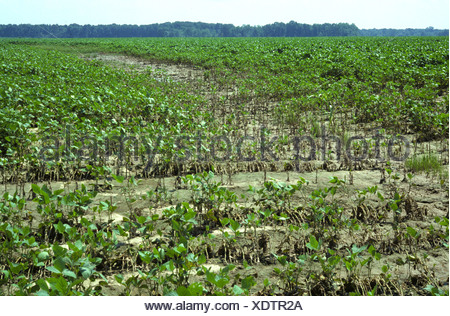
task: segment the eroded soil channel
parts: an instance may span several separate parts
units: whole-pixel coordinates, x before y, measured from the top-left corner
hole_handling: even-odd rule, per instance
[[[88,54],[81,57],[86,60],[98,60],[110,66],[117,68],[140,72],[152,72],[155,78],[157,78],[161,80],[170,78],[171,81],[180,82],[191,80],[203,79],[203,70],[191,66],[170,64],[166,63],[154,62],[140,58],[114,54]]]
[[[169,173],[152,178],[145,178],[136,173],[136,183],[119,183],[111,178],[99,181],[48,182],[35,184],[68,193],[86,186],[91,193],[95,187],[97,191],[90,204],[98,208],[89,208],[84,217],[98,225],[110,225],[112,231],[116,225],[136,225],[117,238],[115,247],[102,254],[102,272],[109,282],[104,288],[106,294],[123,294],[124,286],[118,283],[115,276],[120,274],[126,279],[141,275],[138,271],[150,271],[156,261],[145,262],[140,253],[153,251],[164,245],[171,248],[176,237],[168,210],[175,210],[180,203],[186,203],[185,207],[197,212],[196,221],[191,228],[188,252],[206,257],[204,268],[217,274],[231,264],[236,267],[230,274],[230,280],[254,280],[256,285],[251,288],[250,295],[347,295],[351,293],[365,294],[377,287],[379,295],[425,295],[424,288],[430,284],[447,290],[449,281],[448,238],[449,187],[448,182],[448,154],[437,141],[420,145],[416,153],[426,154],[431,148],[443,157],[444,164],[440,173],[410,173],[401,162],[388,164],[369,161],[352,164],[329,161],[302,162],[297,169],[283,162],[275,163],[238,163],[230,167],[227,163],[216,165],[214,176],[203,175],[202,181],[187,181],[186,174],[176,176]],[[203,70],[188,66],[157,63],[121,55],[91,54],[82,57],[89,60],[97,60],[111,66],[131,71],[151,73],[155,78],[206,87]],[[162,294],[154,281],[148,281],[148,287],[133,287],[131,294],[153,295]],[[199,92],[212,104],[222,95],[236,95],[236,89],[230,87],[212,95],[208,89]],[[29,182],[21,190],[30,203],[27,207],[33,211],[33,190]],[[204,282],[205,271],[200,269],[188,276],[190,282]],[[154,217],[153,230],[142,230],[142,217]],[[262,117],[246,121],[251,132],[260,123],[271,123]],[[37,229],[43,216],[33,212],[32,224]],[[366,250],[357,253],[358,248],[372,246],[380,256],[373,255]],[[17,190],[17,186],[6,183],[4,189],[12,194]],[[110,212],[98,212],[99,206],[114,205]],[[51,241],[64,241],[52,230]],[[65,223],[75,226],[80,223],[67,218]],[[312,242],[311,235],[321,242],[317,245]],[[200,165],[197,172],[210,171]],[[157,275],[163,277],[170,273],[166,271]],[[320,257],[311,257],[314,252],[320,253]],[[447,227],[441,224],[447,217]],[[271,286],[264,285],[267,279]]]
[[[446,229],[438,225],[437,218],[448,218],[449,206],[448,171],[448,152],[436,142],[429,142],[421,145],[417,152],[424,154],[431,148],[442,157],[444,164],[442,174],[417,173],[409,177],[403,162],[389,164],[365,162],[350,166],[331,162],[326,166],[320,160],[302,164],[300,170],[292,170],[281,164],[261,167],[237,166],[231,172],[225,168],[211,180],[240,197],[233,204],[221,206],[214,215],[231,218],[240,223],[240,237],[230,244],[225,234],[233,235],[229,228],[220,227],[220,219],[208,216],[212,214],[194,205],[195,193],[186,183],[180,186],[179,177],[164,177],[164,198],[150,201],[139,198],[131,207],[119,185],[98,194],[97,201],[113,199],[119,208],[110,216],[117,221],[124,217],[129,218],[135,213],[146,216],[159,215],[165,228],[164,210],[173,207],[178,203],[188,202],[193,208],[201,213],[198,229],[213,236],[213,240],[199,237],[192,245],[192,251],[207,254],[209,268],[216,273],[230,263],[237,264],[236,275],[246,273],[253,276],[257,282],[254,293],[267,294],[268,289],[262,286],[264,279],[271,280],[288,293],[289,288],[293,294],[311,294],[318,295],[341,294],[348,290],[345,281],[356,276],[342,262],[348,259],[353,246],[371,245],[381,253],[382,260],[374,260],[370,269],[361,264],[355,271],[362,282],[352,282],[362,290],[370,290],[377,283],[382,289],[379,294],[423,295],[423,287],[432,282],[448,289],[449,274],[448,247],[443,247],[436,230]],[[301,274],[298,281],[305,289],[291,289],[274,270],[284,268],[276,258],[284,255],[293,262],[300,256],[311,252],[307,245],[310,234],[321,236],[325,255],[329,256],[325,248],[333,249],[341,255],[342,260],[336,267],[335,274],[325,275],[317,261],[313,267],[296,267],[305,271],[317,270],[319,280],[315,283],[303,278],[306,273]],[[203,70],[188,66],[156,63],[126,56],[99,54],[88,58],[102,61],[109,65],[140,72],[151,71],[160,81],[168,78],[176,82],[203,82]],[[329,190],[325,198],[330,205],[338,205],[342,212],[340,219],[346,218],[347,226],[335,227],[324,218],[318,222],[326,227],[325,232],[318,233],[313,223],[316,194],[334,186],[329,181],[335,177],[344,181],[332,197]],[[264,189],[264,182],[282,183],[287,186],[295,186],[301,178],[308,182],[292,196],[286,195],[273,204],[264,204],[264,198],[254,192]],[[289,219],[281,221],[268,221],[252,231],[247,215],[266,210],[270,206],[278,216],[283,213]],[[141,179],[133,194],[138,197],[161,189],[161,179]],[[130,247],[141,248],[142,235],[124,242]],[[392,211],[389,206],[398,193],[402,198],[398,211]],[[408,226],[420,232],[419,236],[413,240],[408,235]],[[202,92],[211,103],[217,99],[207,89]],[[391,283],[386,278],[386,266],[396,281]],[[358,219],[357,229],[348,223]],[[376,188],[376,194],[367,193],[369,188]],[[230,88],[222,94],[232,94],[235,89]],[[244,261],[252,267],[245,269],[241,266]],[[292,225],[301,228],[293,231]],[[389,166],[392,174],[386,173]],[[251,193],[248,188],[256,188]],[[55,186],[64,186],[55,182]],[[118,290],[111,287],[113,293]]]

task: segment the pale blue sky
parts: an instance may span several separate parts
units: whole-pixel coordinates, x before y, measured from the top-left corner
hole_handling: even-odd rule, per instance
[[[73,23],[82,24],[147,24],[180,21],[219,23],[262,25],[277,22],[288,22],[292,20],[302,23],[312,24],[317,23],[337,23],[341,22],[354,23],[360,28],[424,28],[431,26],[438,28],[449,28],[449,0],[292,0],[153,0],[149,1],[139,0],[6,0],[0,0],[0,24],[18,24],[22,23],[39,24],[69,24]]]

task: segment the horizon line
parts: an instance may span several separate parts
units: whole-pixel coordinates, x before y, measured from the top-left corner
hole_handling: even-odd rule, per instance
[[[1,23],[0,25],[29,25],[34,26],[45,25],[68,26],[72,25],[87,26],[109,26],[113,25],[122,26],[144,26],[164,24],[171,23],[198,23],[214,25],[220,24],[221,25],[230,25],[234,27],[242,27],[246,26],[255,27],[262,27],[268,25],[272,25],[278,23],[287,25],[292,22],[299,24],[308,25],[312,26],[315,25],[326,25],[324,24],[336,25],[340,24],[355,25],[358,29],[363,30],[407,30],[409,29],[414,30],[424,30],[430,28],[436,30],[449,30],[449,28],[438,28],[431,26],[421,28],[413,27],[397,28],[383,27],[363,28],[359,28],[355,23],[345,22],[338,22],[332,23],[328,22],[322,23],[303,23],[291,20],[293,21],[287,22],[278,22],[276,21],[271,23],[260,25],[252,25],[248,24],[236,25],[232,23],[211,22],[193,21],[175,21],[159,22],[144,24],[115,23],[97,24],[84,24],[72,23],[68,24],[50,23],[11,23],[5,24]]]

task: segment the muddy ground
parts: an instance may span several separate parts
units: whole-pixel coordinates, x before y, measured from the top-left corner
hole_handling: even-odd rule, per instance
[[[280,213],[286,213],[289,219],[283,222],[269,220],[256,230],[242,229],[236,244],[225,246],[224,231],[217,222],[207,218],[204,209],[197,228],[201,232],[191,244],[191,251],[195,253],[206,253],[208,258],[205,266],[217,273],[229,263],[237,265],[232,275],[253,275],[258,284],[252,289],[251,294],[270,294],[263,286],[263,280],[268,279],[279,288],[274,294],[295,295],[343,295],[352,289],[345,288],[343,280],[349,276],[342,262],[336,267],[334,281],[319,281],[315,283],[305,278],[306,271],[321,271],[318,262],[304,268],[298,281],[301,286],[289,293],[286,285],[273,270],[282,267],[274,255],[286,257],[295,262],[299,255],[310,253],[306,245],[316,228],[312,228],[311,211],[312,200],[310,196],[315,190],[331,187],[330,180],[334,176],[345,181],[330,202],[342,207],[344,218],[357,218],[360,224],[359,231],[344,226],[331,237],[331,233],[323,233],[324,247],[332,248],[345,257],[354,244],[360,246],[372,244],[381,254],[381,260],[374,262],[371,271],[362,266],[357,277],[361,280],[359,288],[353,290],[362,292],[372,290],[374,284],[385,284],[379,290],[378,295],[426,295],[423,289],[431,280],[444,289],[448,289],[449,275],[449,251],[429,228],[441,229],[435,221],[435,217],[448,217],[449,207],[448,144],[443,145],[437,142],[422,143],[416,151],[425,153],[433,148],[443,163],[441,174],[417,173],[409,180],[403,163],[395,163],[391,167],[399,176],[398,180],[384,173],[385,164],[361,163],[358,168],[349,168],[337,162],[333,163],[334,167],[325,166],[319,161],[301,163],[299,169],[284,170],[286,165],[281,163],[273,167],[251,168],[251,164],[235,165],[231,172],[225,168],[218,168],[213,180],[239,197],[229,208],[223,207],[222,214],[243,224],[248,213],[264,210],[264,203],[258,200],[257,194],[249,192],[249,186],[259,189],[264,186],[264,181],[282,182],[288,185],[295,185],[302,177],[309,183],[291,197],[289,206],[280,207]],[[137,200],[131,204],[127,201],[124,186],[110,179],[109,184],[101,187],[92,205],[108,200],[117,205],[115,212],[108,215],[84,214],[98,222],[119,222],[137,215],[141,216],[160,215],[160,228],[168,233],[163,211],[181,202],[192,202],[193,191],[176,176],[144,178],[136,174],[139,184],[130,191]],[[188,66],[157,63],[125,56],[99,53],[81,56],[89,60],[98,60],[108,65],[138,72],[150,71],[161,80],[170,80],[182,82],[203,80],[203,70]],[[142,240],[157,240],[159,236],[142,236],[137,233],[122,240],[118,263],[102,271],[110,282],[105,290],[105,294],[121,294],[122,288],[113,278],[119,272],[125,276],[137,275],[136,268],[146,269],[142,262],[128,263],[136,253],[128,249],[151,250],[152,244]],[[374,186],[388,200],[394,198],[394,192],[399,192],[404,200],[399,218],[394,218],[394,213],[385,210],[386,201],[382,202],[376,195],[368,195],[363,202],[358,192]],[[95,181],[81,181],[69,183],[53,181],[46,183],[52,190],[63,189],[70,191],[84,184],[93,188]],[[407,226],[421,231],[421,236],[413,246],[405,234]],[[383,282],[381,268],[388,265],[395,280],[390,287]],[[142,199],[149,192],[162,192],[161,199],[152,198]],[[27,183],[23,188],[27,197],[32,198],[31,184]],[[8,183],[3,189],[12,193],[18,188]],[[290,232],[289,225],[301,227],[299,231]],[[134,294],[152,294],[135,290]],[[201,277],[193,275],[192,280],[201,280]],[[205,238],[208,233],[216,238]],[[244,260],[250,266],[245,269]],[[205,231],[207,225],[210,229]]]
[[[253,294],[263,294],[263,279],[271,280],[275,285],[279,281],[274,271],[275,267],[281,268],[273,254],[286,255],[295,262],[295,258],[309,251],[304,247],[312,228],[289,233],[289,223],[301,227],[306,223],[312,223],[306,218],[308,211],[300,211],[312,202],[308,197],[315,189],[329,187],[331,176],[348,181],[340,188],[334,198],[336,203],[344,208],[346,216],[352,217],[358,203],[356,191],[378,186],[380,192],[387,198],[395,187],[402,192],[407,192],[414,202],[411,210],[402,212],[399,227],[404,228],[410,226],[421,231],[423,236],[419,242],[417,256],[428,255],[424,265],[430,269],[430,273],[444,289],[448,286],[449,268],[448,261],[448,249],[430,240],[427,232],[430,225],[437,226],[433,218],[448,216],[448,187],[443,187],[437,177],[417,174],[411,183],[399,181],[379,184],[381,179],[379,170],[366,170],[352,171],[353,183],[349,184],[350,171],[329,172],[321,170],[317,172],[289,172],[289,182],[287,172],[269,172],[237,173],[232,175],[231,179],[227,176],[216,175],[212,181],[224,183],[224,187],[240,196],[245,195],[246,199],[240,198],[225,215],[243,223],[249,208],[256,210],[260,208],[255,203],[255,194],[248,191],[249,186],[262,189],[265,175],[267,181],[278,181],[294,186],[301,177],[309,182],[303,189],[292,197],[291,208],[284,209],[290,218],[286,223],[268,222],[257,229],[256,238],[253,230],[241,228],[241,236],[231,252],[224,253],[223,245],[223,232],[227,231],[232,234],[231,230],[213,226],[210,222],[199,222],[199,227],[206,223],[212,227],[207,233],[215,236],[214,242],[197,235],[198,240],[191,243],[191,251],[199,253],[205,252],[205,242],[210,244],[208,261],[204,266],[217,273],[229,263],[237,265],[235,273],[243,275],[253,275],[257,281]],[[361,216],[361,229],[352,233],[350,229],[345,228],[336,235],[336,243],[333,248],[344,255],[355,243],[359,246],[371,243],[382,255],[380,262],[374,262],[371,273],[373,277],[381,274],[381,267],[387,265],[392,266],[392,273],[399,281],[399,291],[391,290],[393,295],[416,295],[423,294],[422,287],[424,268],[419,265],[412,267],[407,264],[398,265],[399,259],[403,260],[410,252],[408,243],[396,242],[396,232],[393,228],[393,217],[391,213],[382,219],[372,218],[368,213]],[[130,205],[126,200],[127,196],[122,191],[123,186],[112,180],[112,186],[98,193],[92,204],[96,205],[102,201],[112,201],[118,208],[111,214],[85,213],[85,217],[98,223],[105,223],[109,221],[120,223],[134,216],[151,216],[157,213],[160,217],[160,228],[167,233],[168,224],[163,214],[164,210],[182,202],[192,202],[193,193],[185,184],[180,188],[176,177],[168,177],[163,180],[167,190],[162,201],[139,198],[161,187],[161,179],[138,179],[139,185],[132,190],[132,195],[138,200]],[[138,274],[132,267],[125,262],[131,255],[130,249],[150,250],[149,243],[142,240],[157,240],[161,238],[154,231],[154,236],[143,236],[136,234],[121,240],[119,251],[123,262],[103,271],[110,284],[104,289],[108,295],[120,294],[122,287],[116,283],[113,276],[119,273],[127,277]],[[68,192],[84,184],[91,188],[95,181],[81,181],[69,185],[63,182],[37,183],[50,185],[52,190],[64,189]],[[371,197],[363,203],[367,211],[379,214],[377,198]],[[253,249],[249,239],[254,238],[261,240],[262,236],[267,236],[267,243],[263,249]],[[336,279],[346,278],[345,267],[336,268]],[[408,281],[412,277],[416,277],[418,284],[411,285]],[[25,185],[25,190],[31,198],[31,186]],[[321,295],[331,294],[324,290],[312,294]],[[243,260],[246,260],[251,268],[243,268]],[[361,268],[361,279],[369,273]],[[304,283],[304,295],[309,294]],[[137,290],[135,294],[149,294]],[[14,187],[7,190],[13,193]],[[192,281],[198,278],[193,274]],[[298,296],[300,292],[290,293]],[[320,271],[319,266],[312,268]]]

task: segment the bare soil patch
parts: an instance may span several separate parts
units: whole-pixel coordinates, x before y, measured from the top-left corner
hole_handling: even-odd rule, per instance
[[[112,54],[90,54],[82,56],[83,59],[90,60],[97,60],[116,68],[125,69],[132,71],[143,72],[152,72],[155,78],[161,79],[169,79],[177,82],[181,82],[189,80],[203,79],[203,71],[198,68],[180,64],[172,64],[156,62],[151,61],[140,58],[122,55]]]

